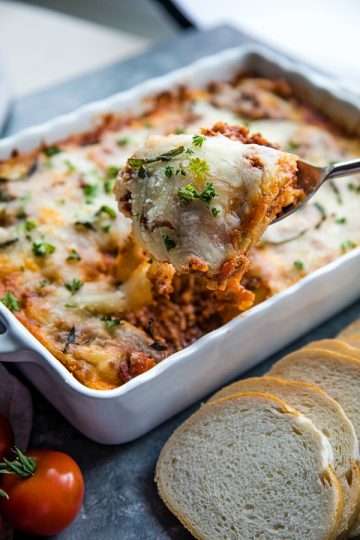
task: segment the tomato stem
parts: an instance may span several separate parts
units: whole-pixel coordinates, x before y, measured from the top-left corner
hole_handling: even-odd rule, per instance
[[[28,478],[35,475],[36,469],[36,463],[35,459],[29,456],[25,456],[16,446],[11,450],[15,454],[16,458],[15,460],[11,461],[6,458],[3,458],[3,463],[0,463],[0,474],[16,474],[24,478]]]

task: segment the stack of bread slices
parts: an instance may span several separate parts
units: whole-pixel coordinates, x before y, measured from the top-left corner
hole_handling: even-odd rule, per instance
[[[175,431],[163,448],[157,464],[156,479],[160,495],[168,507],[197,539],[211,540],[230,539],[253,540],[258,539],[315,540],[360,537],[360,319],[344,329],[337,338],[316,341],[278,361],[266,376],[241,380],[223,388]]]

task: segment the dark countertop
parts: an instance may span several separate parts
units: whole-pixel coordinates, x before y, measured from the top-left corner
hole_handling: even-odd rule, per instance
[[[35,412],[34,424],[30,447],[49,447],[67,452],[77,460],[84,473],[86,485],[86,495],[83,509],[74,524],[56,538],[66,540],[100,539],[105,540],[187,540],[192,538],[166,508],[158,497],[153,480],[154,469],[160,449],[169,436],[183,420],[197,408],[199,404],[194,405],[139,439],[126,445],[109,447],[92,442],[76,431],[36,390],[32,390]],[[111,66],[53,88],[22,98],[15,103],[6,128],[6,134],[13,133],[24,127],[41,122],[74,109],[84,103],[107,96],[117,91],[128,88],[147,78],[157,76],[187,64],[203,56],[249,41],[247,37],[228,27],[221,27],[204,33],[189,32],[172,41],[138,57]],[[274,361],[286,353],[298,348],[311,340],[334,336],[341,328],[360,315],[360,303],[358,302],[263,363],[246,375],[258,375],[266,372]],[[15,539],[26,538],[22,535],[15,534]]]

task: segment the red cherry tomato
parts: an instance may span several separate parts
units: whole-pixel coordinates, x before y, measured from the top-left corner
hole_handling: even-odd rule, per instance
[[[79,467],[71,457],[61,452],[46,450],[33,450],[25,453],[25,456],[30,456],[35,459],[36,469],[33,475],[25,479],[15,474],[4,474],[1,488],[8,494],[9,499],[1,498],[1,510],[12,526],[28,534],[41,536],[50,535],[55,535],[71,524],[77,515],[82,505],[84,494],[84,480]]]
[[[13,430],[9,422],[5,416],[0,413],[0,463],[4,457],[9,457],[11,448],[13,447],[15,443]]]

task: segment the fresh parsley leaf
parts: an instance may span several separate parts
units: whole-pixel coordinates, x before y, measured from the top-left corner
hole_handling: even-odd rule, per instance
[[[20,305],[18,299],[9,291],[7,291],[4,297],[3,296],[0,300],[10,311],[19,311],[20,307]]]
[[[115,166],[111,166],[107,168],[106,175],[107,179],[115,179],[118,174],[121,170],[121,167]]]
[[[185,154],[191,155],[195,153],[194,152],[191,148],[187,148],[185,152]]]
[[[76,331],[75,326],[72,326],[67,336],[65,344],[63,351],[63,353],[67,353],[68,349],[70,345],[75,344],[76,335]]]
[[[33,220],[29,220],[25,222],[24,227],[25,225],[25,230],[29,232],[36,228],[36,224]]]
[[[340,217],[342,218],[337,218],[335,222],[338,224],[343,224],[347,223],[347,219],[344,217]]]
[[[212,183],[207,184],[206,188],[200,193],[198,193],[193,185],[190,183],[185,186],[178,189],[178,195],[181,201],[185,202],[189,202],[198,199],[208,203],[215,197],[218,196]]]
[[[64,162],[67,168],[66,172],[67,174],[71,174],[75,172],[76,171],[76,167],[72,164],[70,160],[65,160]]]
[[[292,153],[296,152],[297,149],[298,151],[299,146],[300,145],[292,140],[289,140],[287,145],[286,150],[287,152]]]
[[[52,157],[63,151],[56,145],[52,145],[47,147],[44,150],[44,152],[47,157]]]
[[[41,243],[33,243],[33,247],[32,250],[35,255],[40,257],[44,256],[49,255],[55,252],[56,248],[55,246],[49,243],[43,242],[39,242]]]
[[[201,159],[198,157],[194,158],[192,158],[189,163],[189,169],[198,177],[204,177],[209,170],[209,167],[205,159]]]
[[[164,170],[165,174],[165,175],[167,178],[171,178],[174,173],[174,171],[173,167],[168,165],[169,166],[166,166]]]
[[[164,153],[156,157],[152,158],[143,158],[145,159],[137,158],[129,158],[128,163],[132,168],[136,170],[140,170],[144,165],[154,163],[158,161],[164,162],[168,162],[174,157],[184,152],[185,149],[183,145],[179,147]]]
[[[80,279],[74,278],[69,282],[66,282],[64,285],[66,289],[68,289],[71,293],[73,296],[77,292],[82,288],[84,284]]]
[[[129,137],[122,137],[118,139],[116,140],[118,141],[116,141],[119,146],[126,146],[130,141]]]
[[[193,136],[192,141],[194,145],[195,146],[201,148],[206,139],[204,136],[195,134],[197,135],[195,135]]]
[[[342,252],[345,252],[356,247],[356,244],[348,239],[341,244],[341,248]]]
[[[169,235],[165,234],[164,236],[163,234],[163,239],[166,250],[169,251],[172,249],[174,249],[176,247],[176,243]]]
[[[103,205],[95,214],[96,218],[97,217],[101,216],[101,214],[107,214],[111,219],[115,219],[116,217],[116,213],[114,209],[106,205]]]
[[[108,315],[104,315],[99,318],[105,323],[106,327],[110,329],[116,326],[120,325],[120,324],[122,320],[121,318],[116,318]]]
[[[294,265],[296,269],[300,271],[304,270],[304,263],[301,261],[300,260],[296,260],[295,262],[294,260]]]
[[[70,253],[66,260],[69,261],[79,261],[81,260],[81,256],[79,254],[75,249],[71,249]]]
[[[115,180],[113,179],[106,179],[104,183],[104,190],[106,194],[108,194],[112,193],[114,188],[115,182]]]
[[[220,213],[221,211],[215,207],[212,207],[211,210],[212,215],[215,217],[217,217]]]
[[[82,187],[85,196],[85,200],[87,204],[91,204],[94,200],[96,197],[98,189],[97,185],[93,184],[84,184]]]

